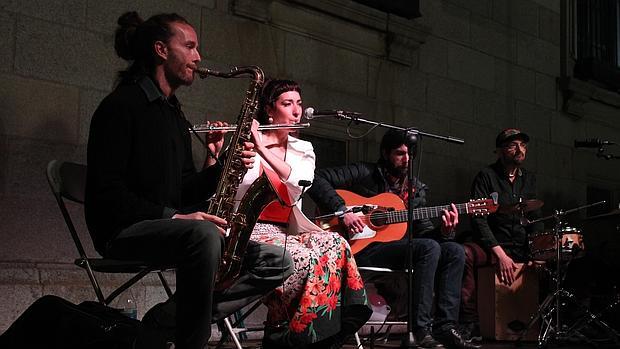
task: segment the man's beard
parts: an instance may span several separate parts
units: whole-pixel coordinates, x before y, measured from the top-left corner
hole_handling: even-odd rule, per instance
[[[387,171],[390,175],[398,178],[405,177],[407,173],[407,167],[396,167],[390,162],[388,162],[386,166]]]
[[[167,80],[168,80],[170,85],[175,87],[176,88],[180,87],[181,86],[189,86],[193,83],[194,77],[194,75],[188,76],[184,76],[180,73],[175,71],[170,70],[172,71],[167,71],[165,72]]]
[[[518,159],[515,157],[504,157],[503,160],[504,165],[519,167],[521,166],[525,159],[524,156],[522,159]]]

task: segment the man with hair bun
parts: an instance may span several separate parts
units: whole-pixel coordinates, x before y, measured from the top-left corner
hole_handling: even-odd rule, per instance
[[[132,63],[127,70],[120,73],[118,85],[101,103],[93,115],[90,127],[87,155],[88,166],[85,205],[86,221],[97,251],[105,257],[124,260],[142,260],[148,263],[176,267],[176,294],[162,307],[176,312],[175,348],[180,349],[204,349],[209,339],[212,319],[221,317],[279,285],[292,271],[291,257],[278,246],[250,242],[244,260],[242,275],[233,286],[221,293],[214,293],[214,281],[223,250],[225,219],[204,213],[204,205],[215,189],[222,169],[216,160],[223,143],[223,132],[210,133],[205,142],[209,153],[201,170],[196,169],[193,162],[189,129],[191,124],[184,116],[175,93],[179,87],[191,85],[200,58],[196,31],[184,18],[176,14],[158,14],[143,21],[136,12],[127,12],[119,18],[115,38],[115,48],[118,56]],[[242,161],[250,169],[255,155],[252,143],[246,143]]]

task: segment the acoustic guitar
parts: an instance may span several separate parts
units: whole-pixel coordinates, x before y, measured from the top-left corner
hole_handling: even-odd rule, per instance
[[[346,190],[335,190],[344,200],[348,210],[356,211],[366,226],[363,231],[349,236],[349,244],[354,255],[373,242],[386,242],[398,240],[404,237],[406,233],[408,212],[402,199],[393,193],[383,193],[367,198]],[[493,213],[499,208],[495,200],[487,198],[475,200],[455,205],[459,214],[486,215]],[[413,209],[413,220],[436,218],[442,215],[443,210],[449,210],[451,205],[440,205],[442,206],[424,207]],[[318,219],[316,223],[320,227],[325,230],[342,233],[346,230],[337,216],[326,219]]]

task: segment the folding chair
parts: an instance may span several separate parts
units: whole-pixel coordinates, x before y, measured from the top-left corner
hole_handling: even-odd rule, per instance
[[[99,302],[108,305],[119,295],[150,273],[156,272],[168,296],[172,296],[172,291],[162,273],[165,269],[160,266],[153,266],[141,261],[128,261],[103,258],[92,258],[88,257],[64,201],[69,200],[80,204],[84,204],[86,176],[86,166],[81,164],[51,160],[47,168],[47,178],[69,231],[78,251],[79,257],[75,259],[74,263],[86,271],[95,293]],[[106,298],[104,295],[94,272],[105,273],[126,273],[135,275],[114,290]]]
[[[358,266],[358,270],[359,270],[364,280],[370,279],[374,276],[379,275],[394,275],[403,274],[407,272],[406,270],[395,270],[387,268],[379,267],[362,266]],[[391,330],[392,326],[399,325],[407,325],[407,321],[372,321],[370,320],[365,323],[365,325],[376,326],[387,326],[385,337],[386,342]],[[356,345],[356,349],[362,349],[364,348],[359,335],[357,331],[355,334]],[[371,348],[374,347],[374,330],[369,339]]]
[[[81,164],[51,160],[47,168],[47,178],[69,231],[78,251],[79,257],[73,262],[86,271],[99,302],[108,305],[117,297],[151,272],[156,272],[169,298],[173,294],[162,272],[170,268],[148,264],[142,261],[128,261],[105,258],[96,258],[88,257],[64,201],[69,200],[76,203],[84,204],[86,177],[86,166]],[[136,274],[105,297],[94,272],[103,273],[125,273]],[[223,318],[223,322],[237,348],[242,349],[240,342],[228,318]]]

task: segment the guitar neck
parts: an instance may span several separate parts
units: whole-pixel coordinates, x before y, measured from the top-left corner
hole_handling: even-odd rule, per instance
[[[450,210],[452,205],[440,205],[442,206],[425,207],[413,209],[413,220],[428,219],[435,218],[441,216],[443,210]],[[408,218],[408,210],[399,210],[397,211],[390,211],[381,213],[387,215],[387,224],[396,223],[406,222]],[[459,214],[464,214],[468,213],[467,208],[467,203],[461,204],[455,204],[456,207]]]

